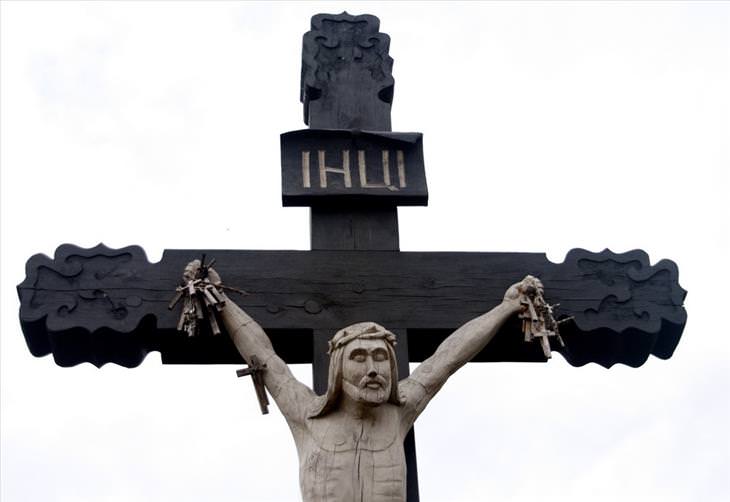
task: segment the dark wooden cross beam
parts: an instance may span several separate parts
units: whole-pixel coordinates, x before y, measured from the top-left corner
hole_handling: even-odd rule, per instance
[[[420,133],[390,133],[390,107],[393,85],[387,35],[378,32],[377,17],[340,15],[314,15],[311,30],[304,37],[302,92],[306,120],[312,129],[282,134],[282,192],[284,204],[311,206],[311,251],[166,250],[159,263],[149,263],[142,249],[135,246],[114,250],[100,245],[90,250],[63,244],[52,258],[38,254],[28,260],[25,281],[18,286],[21,325],[30,350],[36,357],[51,353],[61,367],[90,362],[98,366],[111,362],[130,367],[140,364],[149,351],[161,351],[163,363],[242,363],[228,336],[187,337],[175,331],[179,314],[166,309],[186,263],[204,253],[217,259],[216,267],[227,284],[245,289],[249,296],[231,297],[266,329],[277,352],[289,363],[313,363],[315,391],[322,393],[326,387],[327,369],[326,342],[336,330],[352,323],[371,319],[397,333],[400,377],[408,373],[408,362],[422,361],[455,328],[499,303],[507,287],[530,273],[544,280],[548,302],[559,303],[558,317],[574,317],[560,327],[566,348],[554,347],[574,366],[595,362],[607,367],[617,363],[639,366],[651,355],[669,359],[679,341],[686,318],[676,264],[665,259],[652,266],[642,250],[620,254],[572,250],[561,264],[552,263],[542,253],[443,253],[398,251],[397,205],[426,204],[427,198]],[[475,361],[546,361],[539,343],[523,344],[518,318],[507,324]],[[406,445],[408,465],[408,502],[418,501],[413,439]]]

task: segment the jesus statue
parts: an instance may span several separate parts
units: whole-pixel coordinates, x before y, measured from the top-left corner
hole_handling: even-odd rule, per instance
[[[406,502],[406,463],[403,444],[406,435],[422,411],[451,375],[478,354],[490,341],[504,322],[524,308],[522,298],[542,294],[542,285],[538,279],[528,276],[507,290],[502,302],[490,311],[464,324],[440,344],[433,355],[420,364],[409,377],[399,381],[395,351],[396,335],[374,322],[362,322],[340,329],[329,342],[329,371],[327,392],[321,396],[294,378],[286,364],[274,351],[271,342],[259,324],[228,298],[219,314],[226,329],[242,357],[251,365],[254,359],[264,365],[263,382],[288,423],[298,451],[300,485],[303,502]],[[186,266],[185,277],[195,277],[201,265],[197,259]],[[209,282],[221,285],[220,277],[211,267],[208,271]]]

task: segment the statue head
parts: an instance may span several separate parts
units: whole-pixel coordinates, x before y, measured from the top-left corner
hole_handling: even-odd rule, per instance
[[[323,416],[335,409],[343,396],[365,406],[377,406],[388,402],[399,406],[397,363],[395,353],[395,335],[376,323],[364,322],[351,325],[337,332],[329,343],[330,360],[327,392],[321,399],[310,416],[314,418]]]

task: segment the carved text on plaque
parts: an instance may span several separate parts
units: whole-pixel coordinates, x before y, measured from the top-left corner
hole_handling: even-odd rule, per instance
[[[396,191],[407,186],[404,154],[402,150],[397,150],[393,152],[389,150],[381,150],[380,157],[382,161],[381,181],[374,181],[368,177],[368,168],[365,149],[354,152],[347,150],[341,150],[339,167],[327,164],[327,153],[324,149],[313,152],[309,150],[301,151],[302,188],[312,188],[312,161],[313,153],[316,158],[315,169],[319,183],[319,188],[328,188],[328,173],[342,175],[344,188],[352,188],[352,181],[353,177],[351,172],[352,154],[356,155],[357,163],[357,174],[356,178],[359,182],[359,188],[385,188],[392,191]],[[391,157],[395,157],[395,169],[391,177]]]

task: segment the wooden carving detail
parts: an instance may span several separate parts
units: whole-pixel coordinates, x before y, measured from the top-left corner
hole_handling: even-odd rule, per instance
[[[606,316],[610,316],[613,323],[612,328],[621,331],[632,328],[648,332],[658,332],[663,321],[682,325],[686,320],[686,313],[682,307],[686,291],[678,286],[678,269],[674,262],[665,259],[652,266],[646,253],[640,250],[619,254],[606,250],[597,254],[578,249],[570,252],[566,258],[566,263],[573,262],[582,273],[598,281],[606,288],[604,296],[595,308],[588,307],[581,313],[576,315],[576,323],[585,331],[599,328],[604,325]]]
[[[118,331],[131,332],[138,326],[143,316],[148,313],[142,303],[151,299],[139,296],[150,279],[151,264],[147,260],[144,250],[136,245],[114,250],[100,244],[93,248],[86,249],[66,244],[57,249],[53,259],[41,254],[31,257],[26,265],[27,278],[18,288],[21,302],[24,306],[22,320],[29,323],[45,316],[48,329],[57,331],[74,327],[82,318],[86,329],[109,328]]]
[[[371,15],[352,16],[344,12],[338,15],[319,14],[312,17],[311,30],[303,36],[303,46],[301,86],[301,100],[304,105],[304,122],[312,128],[330,128],[387,131],[391,130],[390,111],[393,95],[392,59],[388,54],[390,39],[388,35],[379,32],[379,19]]]
[[[573,267],[573,273],[584,278],[586,282],[580,291],[562,292],[560,312],[569,312],[574,318],[573,322],[565,324],[561,329],[566,341],[566,348],[555,347],[572,365],[582,365],[592,361],[608,367],[617,362],[637,367],[644,363],[650,354],[666,359],[671,356],[679,340],[686,321],[686,312],[682,304],[687,292],[679,285],[677,264],[669,260],[662,260],[651,266],[648,254],[641,250],[635,250],[620,254],[605,250],[599,254],[580,249],[574,249],[569,252],[563,265]]]
[[[368,318],[407,335],[410,361],[423,360],[454,329],[500,302],[505,288],[528,274],[542,278],[547,302],[560,305],[555,310],[556,318],[574,317],[559,328],[566,347],[551,346],[575,366],[595,362],[607,367],[617,363],[639,366],[652,354],[664,359],[673,355],[687,318],[683,303],[686,292],[679,285],[676,264],[665,259],[651,266],[647,253],[638,250],[622,253],[571,250],[563,263],[554,264],[542,253],[453,253],[378,251],[205,251],[230,284],[247,290],[251,295],[234,298],[267,331],[276,347],[279,339],[291,349],[277,348],[287,362],[306,362],[312,359],[312,332],[333,333],[343,326]],[[240,360],[228,337],[201,336],[189,339],[174,332],[181,312],[167,310],[184,266],[203,252],[194,250],[167,250],[159,263],[149,263],[143,250],[136,246],[113,250],[101,245],[90,250],[63,244],[52,258],[38,254],[27,262],[27,278],[19,287],[21,324],[31,352],[37,356],[53,353],[57,363],[66,366],[88,361],[100,366],[108,361],[128,366],[138,365],[149,351],[160,350],[164,361],[184,363],[236,362]],[[519,319],[507,323],[487,349],[473,360],[544,361],[540,346],[522,343]]]
[[[26,264],[26,279],[17,287],[21,303],[20,321],[31,353],[40,356],[53,352],[59,365],[66,366],[87,362],[100,366],[107,362],[116,362],[125,366],[136,366],[143,360],[149,350],[155,349],[159,339],[150,346],[143,345],[140,335],[143,329],[154,323],[154,318],[149,317],[155,306],[164,302],[169,295],[168,291],[147,287],[154,279],[153,265],[149,263],[143,248],[131,246],[116,250],[100,244],[93,248],[86,249],[66,244],[57,248],[53,259],[41,254],[33,255]]]

